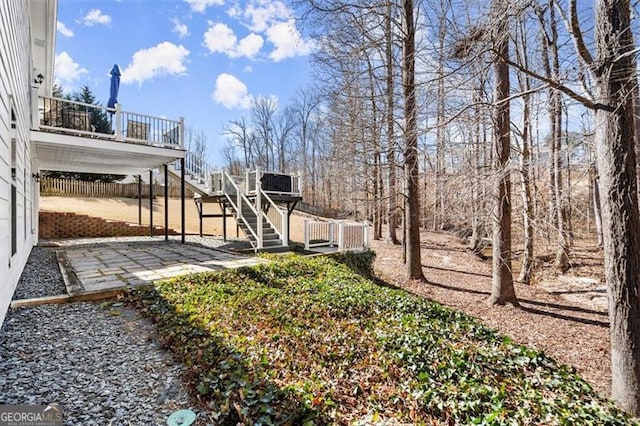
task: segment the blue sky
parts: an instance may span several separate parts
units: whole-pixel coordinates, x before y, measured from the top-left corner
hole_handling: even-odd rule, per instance
[[[171,118],[185,117],[186,125],[205,132],[209,145],[209,161],[220,166],[220,151],[224,143],[223,129],[229,121],[248,114],[251,100],[259,96],[274,97],[281,107],[289,103],[297,89],[304,89],[309,79],[309,54],[314,50],[314,42],[304,36],[293,20],[294,13],[284,2],[261,0],[236,1],[222,0],[125,0],[101,1],[59,0],[57,29],[55,79],[67,92],[76,90],[82,85],[88,85],[101,103],[106,106],[109,95],[109,70],[117,63],[123,73],[118,100],[124,110]]]

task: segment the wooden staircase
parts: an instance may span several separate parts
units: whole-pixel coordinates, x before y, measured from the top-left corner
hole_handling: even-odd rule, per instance
[[[236,211],[234,210],[234,216],[240,228],[248,239],[250,240],[253,247],[257,249],[258,242],[254,235],[254,233],[259,236],[258,229],[258,217],[252,212],[244,214],[244,220],[238,220]],[[282,247],[283,243],[282,239],[276,232],[275,228],[271,225],[267,219],[263,217],[262,220],[262,245],[261,250],[268,250],[277,247]]]
[[[299,176],[273,173],[263,173],[258,170],[248,171],[245,176],[231,176],[225,171],[212,171],[212,167],[192,153],[186,152],[184,173],[185,184],[197,194],[195,200],[200,217],[201,233],[202,231],[202,217],[223,217],[224,222],[228,211],[256,251],[263,250],[275,251],[289,248],[289,217],[296,203],[301,199],[299,191]],[[222,214],[204,214],[203,209],[203,202],[217,201],[222,209]],[[170,174],[180,179],[183,174],[177,163],[167,169]],[[273,187],[274,191],[265,190],[264,186]],[[226,239],[226,229],[223,225],[225,235]],[[263,177],[267,183],[262,183]]]

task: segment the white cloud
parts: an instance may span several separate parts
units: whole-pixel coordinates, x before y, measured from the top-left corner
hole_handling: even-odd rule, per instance
[[[111,23],[111,16],[105,14],[99,9],[93,9],[83,17],[82,21],[85,25],[90,26],[97,25],[95,24],[107,25]]]
[[[225,0],[185,0],[190,6],[192,11],[203,13],[207,7],[215,5],[223,5]]]
[[[134,54],[131,62],[122,73],[122,82],[126,84],[136,82],[140,84],[146,80],[159,76],[166,75],[184,74],[188,71],[185,63],[190,52],[184,46],[171,43],[165,41],[151,48],[139,50]]]
[[[73,37],[74,33],[71,29],[67,28],[65,24],[60,21],[57,21],[57,26],[56,24],[57,31],[61,34],[66,37]]]
[[[256,34],[252,33],[240,41],[237,46],[236,51],[237,56],[244,56],[250,58],[255,57],[260,51],[264,43],[264,39],[260,36]]]
[[[228,54],[234,50],[237,42],[237,38],[232,29],[225,24],[221,23],[217,23],[212,25],[211,25],[204,35],[204,44],[211,52],[216,53],[216,52],[221,53]]]
[[[282,1],[266,1],[259,4],[252,4],[248,5],[243,14],[248,21],[249,28],[253,31],[260,32],[264,31],[273,24],[279,21],[291,19],[292,13]]]
[[[211,53],[222,53],[232,58],[243,57],[253,58],[259,53],[264,43],[264,39],[259,35],[252,33],[247,36],[238,42],[238,40],[232,29],[224,23],[210,23],[210,27],[204,35],[204,44]]]
[[[59,54],[55,55],[55,77],[58,83],[62,83],[71,84],[83,75],[88,73],[88,70],[79,66],[70,56],[65,50]]]
[[[315,42],[312,40],[304,40],[295,26],[295,20],[286,21],[275,24],[266,30],[267,38],[276,48],[269,54],[270,58],[276,62],[289,58],[297,56],[302,56],[310,54],[315,49]]]
[[[242,81],[230,74],[222,73],[217,77],[214,91],[212,97],[216,103],[218,103],[229,109],[235,108],[248,109],[251,105],[252,97],[248,92],[247,86]]]
[[[180,39],[181,39],[189,35],[189,30],[187,25],[183,23],[180,22],[178,18],[174,18],[173,17],[172,22],[174,26],[173,28],[173,32],[177,34]]]

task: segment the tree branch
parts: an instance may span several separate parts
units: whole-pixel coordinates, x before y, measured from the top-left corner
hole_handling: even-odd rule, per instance
[[[578,18],[577,9],[577,0],[570,0],[569,3],[570,15],[570,19],[568,19],[564,11],[556,3],[556,7],[565,23],[566,26],[573,39],[577,52],[581,58],[588,67],[592,67],[594,61],[592,56],[584,41]]]
[[[588,108],[595,110],[599,110],[614,111],[613,107],[601,103],[595,102],[593,100],[581,95],[564,85],[550,78],[545,77],[520,65],[501,55],[497,55],[506,63],[511,66],[536,79],[545,83],[552,88],[558,90]]]

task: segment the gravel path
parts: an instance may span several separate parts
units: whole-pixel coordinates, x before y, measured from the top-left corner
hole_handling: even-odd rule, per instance
[[[55,249],[47,247],[43,247],[35,246],[32,250],[27,262],[23,273],[17,285],[16,290],[13,296],[13,300],[33,298],[66,294],[66,290],[62,276],[57,263]]]
[[[101,303],[76,303],[28,307],[9,311],[0,331],[0,404],[42,404],[59,403],[63,408],[66,425],[166,425],[166,418],[175,410],[190,408],[196,410],[182,379],[186,367],[173,361],[172,356],[155,342],[154,326],[135,310],[117,302],[110,301]],[[34,246],[13,299],[38,297],[65,293],[65,287],[56,259],[55,248]],[[197,424],[207,424],[204,414],[200,413]]]
[[[166,419],[174,411],[194,407],[181,380],[185,367],[174,362],[169,354],[160,348],[153,338],[153,327],[133,309],[113,302],[99,304],[83,303],[37,306],[10,311],[0,331],[0,404],[42,404],[57,403],[62,406],[66,425],[166,425]]]

